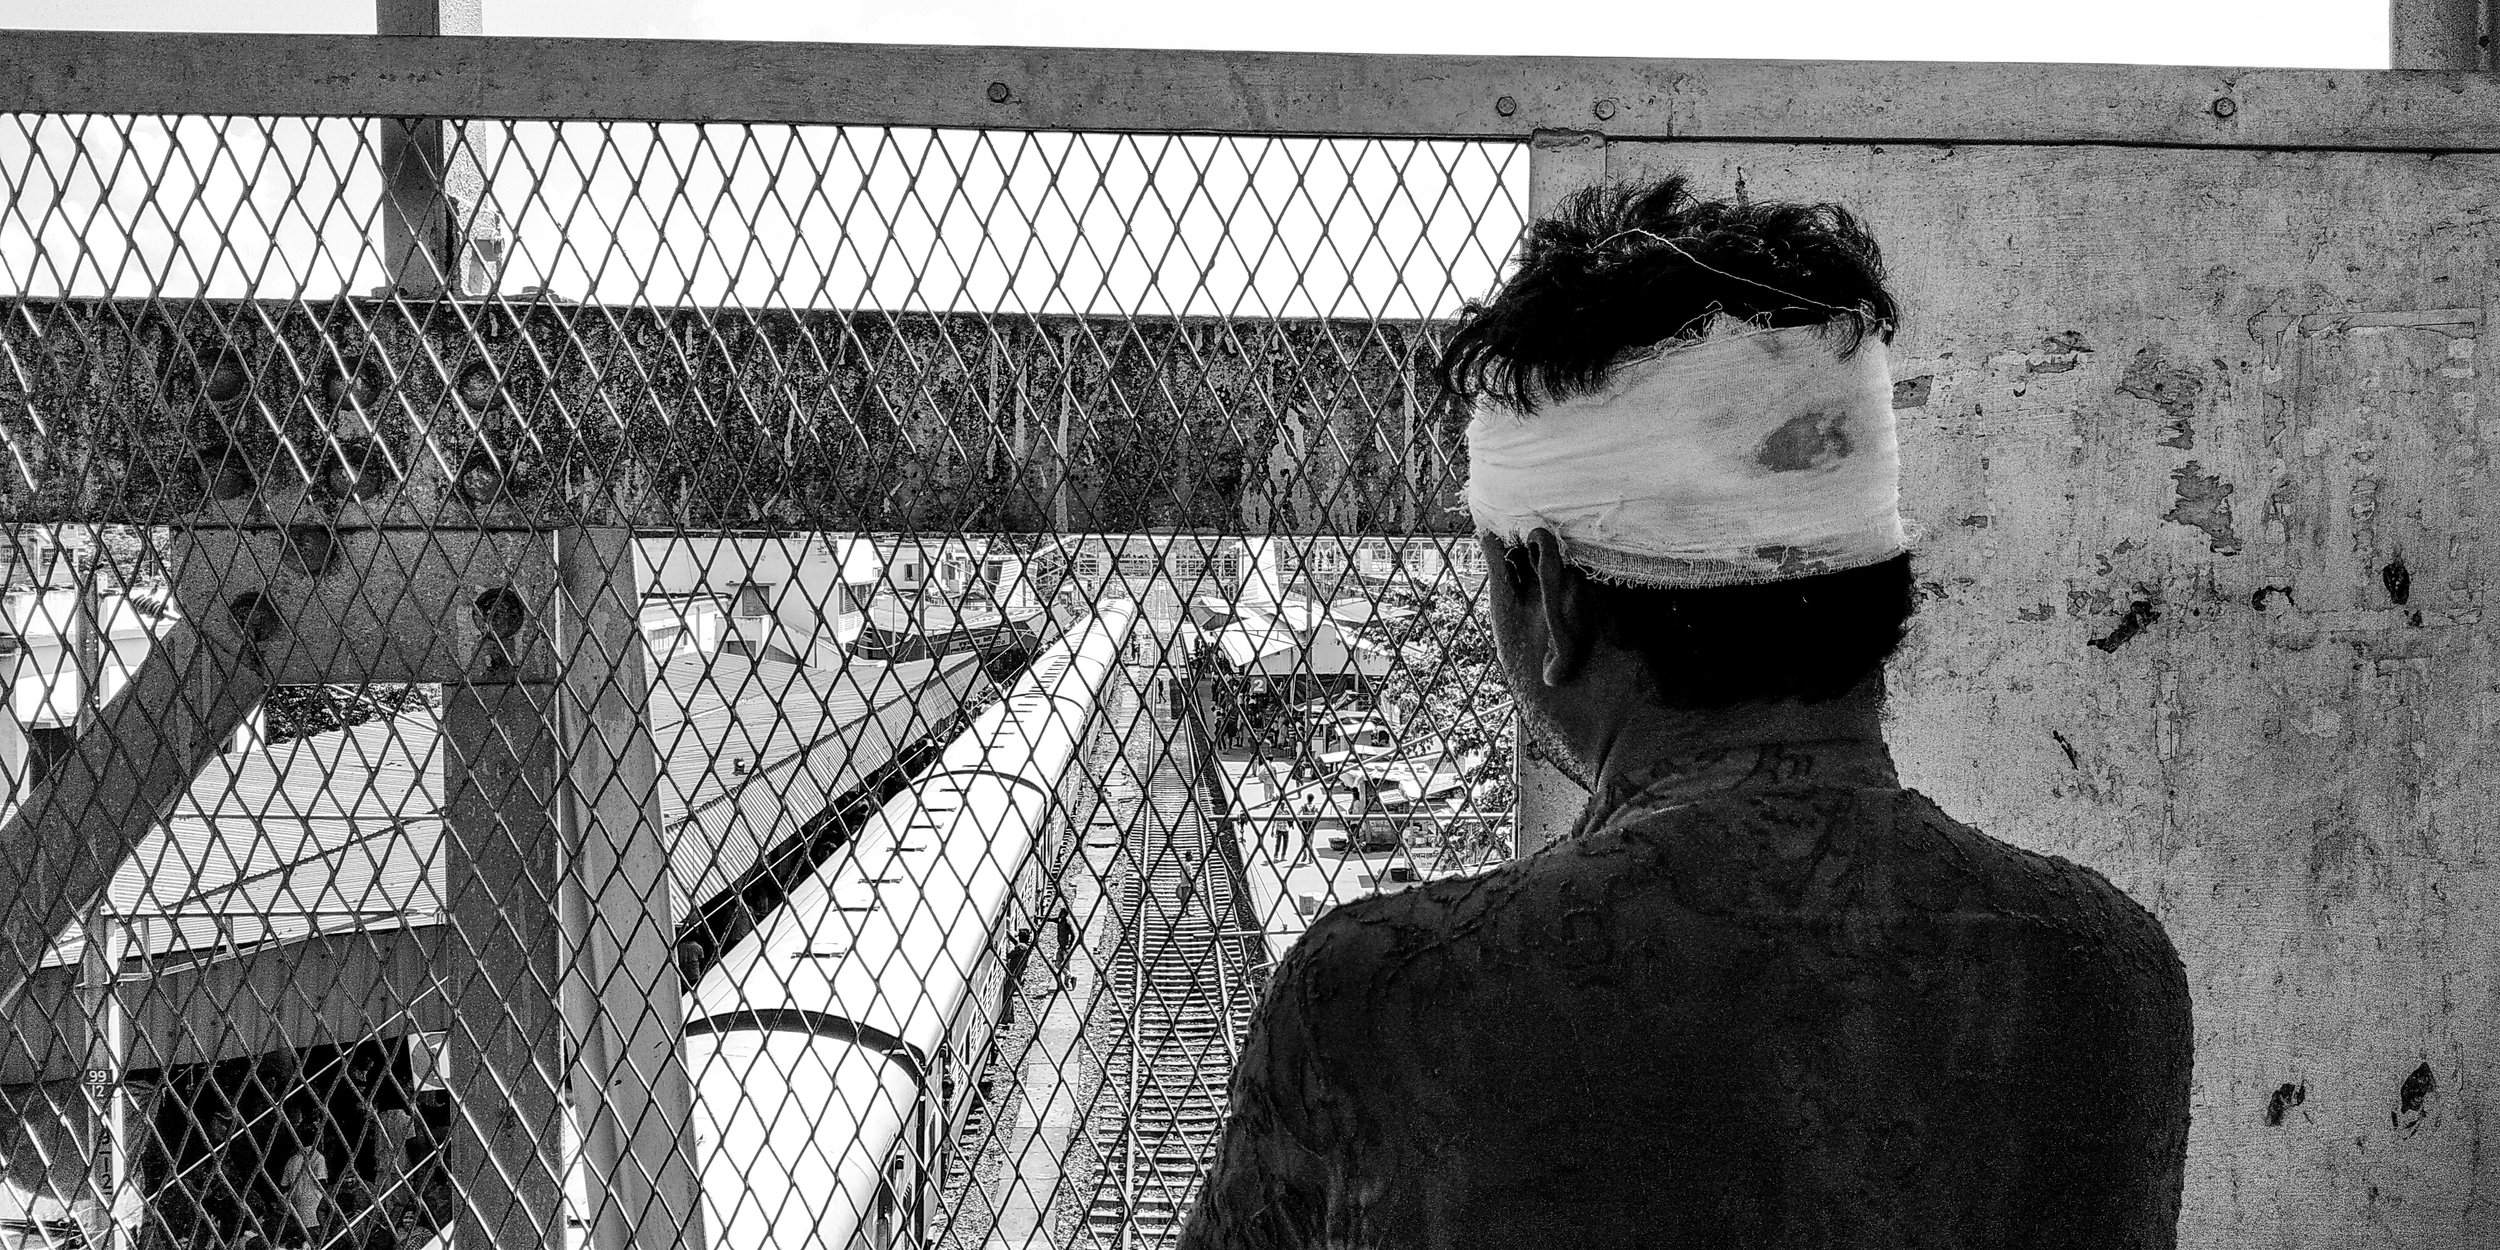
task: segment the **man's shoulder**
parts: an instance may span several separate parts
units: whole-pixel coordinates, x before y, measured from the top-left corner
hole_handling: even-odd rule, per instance
[[[2153,915],[2098,871],[2063,857],[2014,845],[1953,817],[1922,791],[1906,787],[1797,788],[1726,792],[1674,807],[1625,812],[1577,844],[1562,844],[1518,865],[1529,870],[1550,859],[1549,873],[1585,872],[1590,860],[1654,861],[1667,874],[1763,888],[1750,901],[1808,906],[1907,905],[1941,913],[1969,907],[2028,917],[2059,928],[2079,923],[2160,932]]]
[[[2155,913],[2098,870],[2056,854],[2032,850],[1989,835],[1946,814],[1924,793],[1904,788],[1893,801],[1895,837],[1904,861],[1916,870],[1902,873],[1911,900],[1978,908],[2035,930],[2046,940],[2043,949],[2084,956],[2104,967],[2127,963],[2176,983],[2184,994],[2184,968]]]
[[[1986,925],[2051,958],[2065,951],[2103,965],[2119,962],[2183,987],[2185,972],[2155,915],[2099,872],[2068,859],[2015,846],[1951,817],[1919,790],[1862,788],[1739,793],[1619,816],[1595,830],[1478,876],[1433,882],[1333,908],[1295,946],[1296,961],[1333,989],[1370,990],[1418,980],[1448,990],[1473,979],[1438,974],[1454,962],[1469,970],[1558,962],[1566,966],[1627,939],[1705,938],[1721,929],[1753,933],[1766,916],[1790,916],[1807,923],[1847,912],[1930,918],[1939,924]],[[1679,942],[1650,942],[1671,960]]]
[[[1634,943],[1649,951],[1664,933],[1712,922],[1704,913],[1681,908],[1637,855],[1599,839],[1562,846],[1473,875],[1432,881],[1339,905],[1316,919],[1290,950],[1275,979],[1307,1004],[1310,1017],[1329,1016],[1340,1024],[1454,1014],[1471,1017],[1511,1007],[1534,1012],[1572,998],[1575,988],[1609,995],[1621,992],[1624,970],[1615,961]]]

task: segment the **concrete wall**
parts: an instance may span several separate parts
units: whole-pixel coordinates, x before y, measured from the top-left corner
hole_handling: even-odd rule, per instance
[[[2500,830],[2500,681],[2487,600],[2499,576],[2500,394],[2494,394],[2493,158],[2303,152],[1745,145],[1614,145],[1610,177],[1683,167],[1711,193],[1839,201],[1860,212],[1883,243],[1908,320],[1893,348],[1907,511],[1936,530],[1918,564],[1923,606],[1893,675],[1895,752],[1907,782],[1995,836],[2095,866],[2160,915],[2186,961],[2196,1001],[2198,1054],[2182,1245],[2201,1248],[2500,1245],[2485,1144],[2500,1079]]]

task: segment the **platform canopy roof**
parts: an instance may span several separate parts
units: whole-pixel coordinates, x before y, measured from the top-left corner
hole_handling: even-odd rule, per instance
[[[433,923],[445,902],[442,793],[445,747],[437,714],[425,711],[216,757],[162,827],[126,862],[107,893],[113,911],[136,922],[132,939],[153,957],[350,930]],[[662,762],[661,813],[672,831],[671,895],[677,919],[725,890],[770,849],[917,738],[943,723],[988,680],[970,654],[896,664],[854,660],[837,672],[725,653],[681,655],[664,666],[650,704],[654,741]],[[73,934],[56,951],[53,963],[75,961],[80,940]]]
[[[1297,675],[1322,676],[1356,675],[1378,677],[1390,674],[1396,658],[1357,639],[1329,604],[1289,596],[1279,603],[1236,602],[1230,605],[1231,618],[1213,630],[1216,647],[1235,671],[1249,675],[1280,677]]]

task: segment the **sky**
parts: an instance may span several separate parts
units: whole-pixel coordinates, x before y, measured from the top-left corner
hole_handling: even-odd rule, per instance
[[[1276,0],[1219,4],[1196,0],[595,0],[483,0],[487,34],[1314,51],[1842,59],[1969,60],[2375,68],[2387,67],[2387,0],[2098,0],[2086,6],[1999,0],[1710,0],[1578,0],[1531,24],[1519,19],[1528,6],[1484,0]],[[0,0],[0,26],[187,31],[361,33],[373,29],[371,0]]]
[[[1526,163],[1515,144],[948,132],[902,127],[601,126],[480,120],[463,132],[504,232],[500,290],[604,302],[1406,317],[1443,315],[1493,282],[1521,227]],[[1541,10],[1569,16],[1523,24],[1524,5],[1476,0],[1086,0],[483,0],[487,34],[1209,48],[1297,51],[2104,62],[2366,68],[2386,65],[2385,0],[2097,0],[2083,21],[2076,6],[1963,0],[1715,0],[1585,0]],[[377,289],[386,268],[375,143],[354,120],[42,117],[0,128],[0,291],[315,298]],[[0,25],[245,32],[361,32],[373,29],[373,0],[0,0]]]

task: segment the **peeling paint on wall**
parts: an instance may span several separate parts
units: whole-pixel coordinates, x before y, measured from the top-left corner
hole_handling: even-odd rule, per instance
[[[2324,634],[2323,625],[2314,617],[2286,599],[2286,610],[2270,615],[2267,623],[2265,637],[2269,645],[2287,651],[2305,651],[2314,646]]]
[[[2429,1100],[2438,1087],[2434,1072],[2426,1060],[2405,1077],[2399,1088],[2397,1110],[2390,1115],[2391,1126],[2408,1133],[2416,1130],[2427,1117]]]
[[[2160,614],[2149,601],[2139,599],[2133,603],[2115,628],[2107,635],[2090,641],[2090,645],[2107,653],[2113,653],[2149,625],[2160,619]]]
[[[2202,367],[2194,363],[2176,363],[2157,354],[2152,347],[2141,349],[2130,362],[2117,389],[2119,393],[2154,404],[2164,415],[2168,427],[2156,445],[2185,449],[2195,447],[2193,418],[2207,382]]]
[[[1819,144],[1609,144],[1609,165],[1634,174],[1677,168],[1718,191],[1741,162],[1760,196],[1847,203],[1880,239],[1906,318],[1891,352],[1902,374],[1932,379],[1903,422],[1903,503],[1937,525],[1920,563],[1923,600],[1886,717],[1904,779],[1989,834],[2093,866],[2156,912],[2176,942],[2195,990],[2199,1049],[2179,1242],[2183,1250],[2401,1250],[2500,1245],[2499,1155],[2486,1140],[2500,1085],[2500,871],[2500,652],[2480,620],[2500,575],[2486,504],[2500,480],[2500,371],[2483,366],[2485,307],[2500,306],[2500,156],[2281,151],[2220,153],[2040,147],[1928,153]],[[2387,568],[2401,562],[2404,603],[2394,601]]]
[[[2235,488],[2216,475],[2205,473],[2200,462],[2193,460],[2172,472],[2177,501],[2162,519],[2196,528],[2205,532],[2212,550],[2217,554],[2236,555],[2241,549],[2241,542],[2234,528],[2229,500]]]

